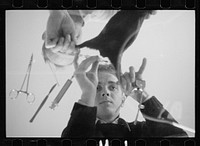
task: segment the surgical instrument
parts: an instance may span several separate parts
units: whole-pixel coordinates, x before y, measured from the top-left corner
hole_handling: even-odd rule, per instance
[[[35,101],[35,95],[32,93],[28,92],[29,81],[30,79],[30,75],[33,59],[33,53],[32,53],[28,66],[28,68],[25,76],[21,87],[20,90],[12,89],[9,94],[9,95],[11,99],[15,99],[17,98],[19,94],[23,93],[26,94],[26,98],[27,102],[31,104],[32,103]],[[23,90],[22,89],[26,80],[27,77],[26,91],[25,89],[25,91]]]
[[[141,110],[143,108],[142,104],[143,98],[143,94],[145,91],[144,90],[146,83],[144,80],[137,80],[133,83],[133,87],[135,87],[133,90],[135,91],[136,90],[140,92],[141,92],[140,95],[140,99],[137,112],[136,117],[134,123],[135,126],[137,124],[137,120],[139,115],[140,108]]]
[[[48,98],[50,94],[56,86],[57,84],[57,83],[53,85],[49,92],[43,100],[35,113],[29,122],[32,123],[35,118],[45,103]]]
[[[66,81],[66,82],[56,97],[52,103],[50,107],[51,109],[55,109],[56,106],[58,106],[58,104],[62,98],[65,93],[71,85],[72,84],[72,80],[74,77],[74,75],[72,75],[72,77]]]

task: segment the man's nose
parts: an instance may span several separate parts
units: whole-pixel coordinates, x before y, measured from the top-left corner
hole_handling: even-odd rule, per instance
[[[104,96],[109,96],[110,95],[108,89],[104,88],[101,94],[104,98]]]
[[[102,93],[103,98],[105,96],[109,96],[109,93]]]

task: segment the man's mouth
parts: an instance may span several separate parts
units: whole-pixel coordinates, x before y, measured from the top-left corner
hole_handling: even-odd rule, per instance
[[[112,101],[106,100],[99,103],[99,104],[112,103]]]

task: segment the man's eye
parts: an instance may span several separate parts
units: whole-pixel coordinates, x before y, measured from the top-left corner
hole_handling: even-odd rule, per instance
[[[97,87],[97,92],[102,90],[102,88],[99,84]]]
[[[117,89],[117,87],[113,85],[112,85],[108,87],[110,88],[109,89],[112,91]]]

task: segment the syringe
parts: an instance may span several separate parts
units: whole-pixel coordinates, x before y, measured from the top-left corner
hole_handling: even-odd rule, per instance
[[[58,104],[62,98],[65,93],[68,89],[72,83],[72,79],[74,78],[74,74],[70,79],[68,79],[58,94],[52,103],[50,107],[51,109],[55,109],[55,108]]]

